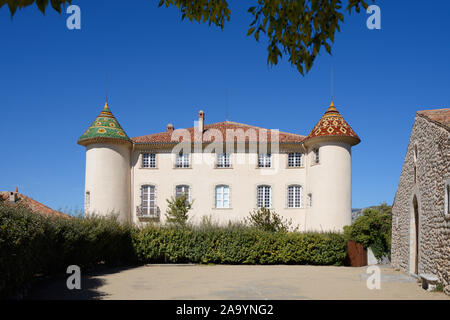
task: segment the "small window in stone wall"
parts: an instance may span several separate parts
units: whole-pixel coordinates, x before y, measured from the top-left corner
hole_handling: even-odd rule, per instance
[[[447,218],[450,218],[450,179],[446,181],[445,186],[445,202],[444,213]]]
[[[414,165],[414,184],[418,183],[417,182],[417,167],[415,163]]]
[[[418,152],[418,148],[416,143],[414,146],[413,152],[414,166],[414,184],[418,183],[417,182],[417,166]]]

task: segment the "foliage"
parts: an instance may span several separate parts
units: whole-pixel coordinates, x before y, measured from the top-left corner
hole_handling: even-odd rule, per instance
[[[77,265],[82,268],[93,266],[99,263],[112,264],[122,264],[135,261],[134,254],[131,244],[131,226],[123,225],[113,219],[99,218],[90,218],[86,219],[76,218],[47,217],[39,214],[30,212],[28,208],[18,205],[13,206],[0,202],[0,298],[9,296],[33,279],[36,274],[52,274],[58,272],[64,272],[69,265]]]
[[[248,8],[253,20],[248,28],[247,36],[253,35],[256,41],[259,41],[260,33],[264,33],[268,39],[267,49],[268,53],[267,62],[270,66],[276,65],[283,54],[289,56],[289,61],[302,75],[310,70],[317,56],[323,48],[331,55],[331,45],[334,41],[336,31],[340,31],[340,27],[344,20],[343,12],[346,11],[350,14],[354,9],[358,13],[363,9],[368,7],[367,0],[335,0],[331,1],[317,0],[253,0],[257,4]],[[227,0],[160,0],[158,5],[167,7],[174,6],[181,11],[181,18],[217,26],[223,29],[226,21],[230,20],[231,13]],[[0,0],[0,8],[7,3],[12,15],[20,8],[36,3],[40,11],[44,13],[49,1],[45,0]],[[56,11],[61,12],[61,7],[67,3],[71,4],[71,0],[51,0],[51,5]]]
[[[187,200],[187,196],[183,194],[181,196],[169,199],[166,199],[168,206],[166,213],[166,219],[167,223],[180,227],[185,227],[189,218],[188,213],[192,207],[192,203]]]
[[[392,208],[385,203],[381,204],[381,205],[364,209],[362,215],[356,219],[353,225],[344,227],[344,234],[348,240],[353,240],[361,243],[366,248],[370,247],[374,253],[376,258],[381,259],[386,253],[390,259],[391,245],[392,211]]]
[[[346,243],[342,234],[332,233],[301,233],[297,232],[283,233],[277,233],[269,232],[259,229],[236,225],[231,227],[216,227],[208,229],[196,228],[182,228],[149,226],[134,232],[133,239],[134,248],[139,261],[147,263],[202,263],[207,264],[211,263],[218,264],[300,264],[323,265],[342,265],[346,255]]]
[[[275,66],[284,53],[289,56],[289,62],[303,75],[310,70],[322,47],[331,55],[331,45],[334,41],[336,30],[340,32],[340,25],[344,20],[341,0],[330,1],[296,0],[281,1],[277,0],[258,0],[257,6],[250,7],[248,11],[252,14],[254,19],[251,24],[247,34],[253,35],[258,42],[261,31],[267,36],[269,41],[267,63]],[[353,8],[359,13],[362,7],[367,9],[368,5],[364,0],[349,0],[346,9],[350,14]]]
[[[6,4],[7,4],[11,14],[13,16],[17,10],[31,5],[35,3],[39,10],[44,14],[50,0],[0,0],[0,8]],[[71,4],[72,0],[51,0],[50,2],[53,9],[60,13],[61,13],[61,8],[67,4]]]
[[[225,20],[229,21],[231,12],[228,6],[227,1],[223,0],[159,0],[159,7],[164,5],[168,7],[172,5],[176,6],[182,13],[182,20],[188,18],[191,22],[194,20],[200,23],[208,22],[209,25],[213,24],[219,27],[224,28]]]
[[[289,61],[302,75],[310,70],[322,47],[331,55],[331,45],[334,41],[336,31],[340,31],[340,25],[344,20],[342,0],[327,1],[303,0],[257,0],[257,4],[247,10],[254,17],[247,32],[248,37],[253,34],[255,41],[259,41],[260,33],[264,33],[268,38],[267,57],[267,64],[271,66],[276,65],[283,54],[289,56]],[[161,0],[159,5],[175,5],[182,13],[182,19],[188,18],[190,21],[205,22],[224,28],[224,20],[230,21],[230,11],[226,0]],[[346,10],[350,13],[354,10],[359,13],[363,7],[367,9],[368,5],[365,0],[347,0]]]
[[[283,220],[282,217],[275,212],[267,208],[259,208],[250,212],[249,217],[245,218],[245,223],[252,227],[260,229],[269,232],[285,232],[289,231],[292,225],[292,220]]]
[[[443,283],[439,282],[436,285],[435,289],[432,291],[437,292],[444,292],[444,287]]]

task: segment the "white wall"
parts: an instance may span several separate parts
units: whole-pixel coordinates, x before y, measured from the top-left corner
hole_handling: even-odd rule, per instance
[[[191,154],[191,168],[174,168],[175,154],[153,150],[136,150],[131,152],[127,145],[101,144],[92,144],[87,147],[86,158],[86,191],[90,191],[90,213],[106,215],[113,211],[120,214],[121,221],[129,221],[136,223],[145,221],[137,217],[135,208],[141,204],[141,185],[152,185],[156,187],[156,200],[160,213],[160,221],[164,222],[168,199],[175,195],[175,186],[188,184],[191,188],[191,197],[194,201],[190,214],[193,222],[199,222],[202,216],[212,216],[214,220],[220,223],[231,221],[240,221],[247,216],[251,210],[256,208],[258,185],[270,185],[272,189],[272,209],[285,218],[292,219],[294,225],[299,225],[301,230],[332,231],[342,231],[343,226],[351,224],[351,148],[348,144],[337,142],[320,143],[320,163],[311,165],[313,161],[313,145],[308,149],[308,153],[303,158],[303,168],[288,168],[288,153],[273,153],[272,158],[272,168],[257,168],[257,153],[231,153],[231,168],[221,169],[215,168],[216,154],[204,154],[202,159],[195,158],[198,154]],[[215,189],[216,185],[228,185],[230,189],[230,197],[231,209],[215,209]],[[289,185],[302,185],[302,208],[287,208],[287,189]],[[156,168],[142,168],[142,153],[156,153]],[[312,194],[312,207],[310,207],[306,196]]]
[[[320,163],[312,166],[308,168],[308,177],[307,181],[309,190],[312,194],[313,200],[312,206],[308,216],[306,229],[311,230],[343,230],[343,226],[351,224],[351,147],[347,144],[339,142],[327,142],[318,144],[309,148],[309,153],[308,158],[312,160],[314,147],[320,147]]]
[[[88,214],[108,215],[112,212],[118,214],[121,221],[129,221],[130,213],[130,147],[123,145],[96,143],[88,145],[86,151],[86,169],[85,192],[90,192],[90,202]]]
[[[251,210],[256,207],[256,200],[257,186],[262,184],[272,186],[272,205],[276,212],[287,218],[292,218],[293,222],[304,228],[307,208],[287,209],[287,187],[291,184],[302,185],[305,191],[306,173],[306,168],[287,168],[288,154],[272,154],[273,168],[257,168],[256,154],[240,153],[241,154],[231,153],[231,161],[232,169],[216,169],[214,164],[215,156],[207,157],[208,162],[197,163],[191,158],[191,169],[175,169],[172,160],[174,155],[168,152],[157,154],[157,169],[147,169],[141,168],[141,152],[135,151],[132,156],[132,170],[133,180],[132,222],[139,222],[136,213],[136,206],[140,204],[140,189],[142,185],[148,184],[156,186],[157,204],[161,213],[161,221],[165,221],[165,214],[167,207],[166,199],[175,195],[175,186],[185,184],[191,186],[191,194],[194,201],[193,208],[190,214],[195,221],[199,221],[203,215],[213,215],[213,219],[219,222],[226,223],[230,220],[241,220],[248,215]],[[215,186],[221,184],[230,185],[231,198],[231,209],[215,209]],[[306,193],[303,192],[303,204],[306,204]],[[240,157],[245,161],[238,161]]]

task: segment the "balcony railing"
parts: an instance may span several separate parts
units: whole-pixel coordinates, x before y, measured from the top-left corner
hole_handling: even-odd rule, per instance
[[[143,209],[142,206],[136,206],[136,213],[139,218],[144,218],[155,219],[159,220],[160,216],[160,211],[158,207],[149,210],[146,208]]]

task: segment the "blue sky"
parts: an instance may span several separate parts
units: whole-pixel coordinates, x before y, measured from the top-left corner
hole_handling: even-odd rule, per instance
[[[130,137],[163,131],[169,121],[179,128],[192,126],[199,109],[205,110],[207,123],[225,121],[226,90],[229,92],[229,118],[233,121],[307,135],[330,103],[330,69],[334,68],[334,101],[340,112],[361,138],[363,142],[353,149],[353,208],[393,201],[416,110],[450,107],[450,49],[448,21],[450,2],[443,0],[433,1],[433,5],[423,1],[377,1],[382,13],[382,30],[367,30],[366,25],[367,13],[346,15],[341,31],[336,37],[332,57],[323,51],[309,73],[303,78],[285,59],[277,66],[269,68],[266,63],[266,39],[262,36],[259,43],[246,36],[251,17],[247,10],[255,1],[230,0],[231,20],[222,31],[216,27],[180,20],[181,14],[174,8],[157,8],[158,1],[133,1],[133,6],[124,5],[124,1],[102,1],[73,0],[82,10],[82,29],[74,32],[66,28],[67,15],[49,10],[44,17],[34,6],[19,11],[12,20],[6,6],[0,10],[0,133],[3,143],[0,159],[0,190],[13,190],[17,185],[20,191],[56,209],[74,210],[83,206],[85,150],[75,142],[100,112],[105,100],[105,73],[109,75],[109,106]]]

